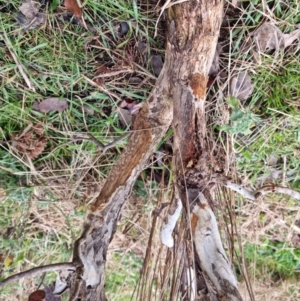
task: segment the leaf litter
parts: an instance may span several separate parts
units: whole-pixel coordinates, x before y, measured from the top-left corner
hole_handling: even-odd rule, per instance
[[[74,14],[75,17],[80,18],[82,17],[82,9],[79,5],[77,1],[78,0],[65,0],[64,3],[66,9]]]
[[[18,152],[27,156],[31,159],[35,159],[41,155],[45,148],[47,143],[47,139],[44,135],[44,127],[42,123],[40,123],[33,125],[31,124],[24,129],[19,135],[14,134],[11,138],[13,148],[14,146]]]
[[[134,101],[128,98],[125,98],[121,103],[118,108],[118,117],[120,121],[123,126],[127,126],[131,125],[133,121],[133,117],[137,115],[142,104],[138,104],[137,101]]]
[[[237,75],[231,78],[230,83],[230,94],[240,100],[244,100],[246,99],[252,94],[253,90],[253,85],[250,77],[245,70],[244,72],[241,72]]]
[[[24,27],[23,31],[22,29],[23,34],[26,30],[38,28],[41,25],[46,22],[47,15],[45,13],[39,12],[41,5],[40,3],[30,0],[26,0],[19,8],[19,12],[16,17],[16,19],[19,25]]]
[[[33,292],[29,295],[28,300],[29,301],[43,301],[46,296],[45,291],[43,290],[37,290]]]
[[[67,109],[68,107],[68,102],[64,99],[63,99],[56,97],[53,97],[45,99],[39,103],[38,101],[35,101],[33,104],[32,108],[35,110],[45,113],[49,113],[50,111],[54,111],[61,112]]]
[[[257,51],[261,53],[265,53],[266,51],[275,49],[276,53],[280,50],[284,49],[289,46],[297,39],[300,37],[300,29],[296,29],[288,34],[283,34],[281,30],[278,27],[271,23],[267,22],[263,24],[256,30],[251,34],[255,43]]]

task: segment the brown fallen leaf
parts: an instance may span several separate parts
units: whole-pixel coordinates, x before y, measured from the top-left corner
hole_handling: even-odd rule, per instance
[[[82,16],[82,9],[78,4],[77,0],[64,0],[64,4],[66,9],[74,14],[77,18],[81,18]]]
[[[243,71],[238,74],[238,75],[233,77],[230,82],[230,92],[231,96],[234,96],[240,100],[243,100],[249,97],[252,93],[253,89],[253,85],[250,76],[246,73],[248,72]]]
[[[65,99],[61,99],[57,97],[51,97],[53,98],[48,98],[39,103],[36,100],[34,103],[32,108],[35,110],[45,113],[47,113],[53,110],[56,111],[60,112],[68,108],[68,103]]]
[[[45,137],[40,137],[33,143],[32,148],[31,148],[29,153],[28,154],[29,158],[34,159],[38,157],[44,150],[46,146],[47,142],[47,138]]]
[[[42,136],[44,132],[44,125],[41,123],[39,123],[34,125],[33,124],[32,128],[35,133],[39,136]]]
[[[44,290],[37,290],[35,291],[29,295],[28,300],[29,301],[42,301],[45,297],[46,295]]]
[[[17,150],[19,153],[27,155],[30,159],[34,159],[36,158],[43,152],[45,148],[47,143],[47,139],[43,134],[43,126],[40,122],[39,124],[28,126],[21,134],[12,136],[12,144]]]

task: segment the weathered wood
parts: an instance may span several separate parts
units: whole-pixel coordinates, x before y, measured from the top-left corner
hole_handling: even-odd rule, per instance
[[[168,11],[168,29],[165,62],[164,67],[153,91],[138,116],[134,124],[133,132],[126,147],[109,174],[104,186],[101,191],[85,221],[83,231],[80,237],[76,242],[74,248],[73,262],[77,268],[76,273],[70,274],[69,283],[71,292],[70,301],[78,300],[101,301],[106,300],[104,291],[105,277],[105,265],[108,246],[113,237],[122,208],[131,191],[133,184],[158,144],[164,136],[172,121],[175,133],[174,138],[174,162],[176,170],[176,183],[180,197],[187,213],[192,197],[188,197],[190,188],[200,191],[205,188],[205,183],[209,183],[211,157],[207,149],[206,132],[205,103],[206,85],[210,68],[216,47],[222,15],[223,4],[221,0],[192,0],[173,6]],[[230,300],[222,286],[215,285],[219,300]],[[216,271],[212,282],[216,285],[215,279],[223,280]],[[205,265],[200,266],[205,272]],[[200,258],[200,263],[206,259]],[[198,204],[202,204],[198,197]],[[210,274],[206,271],[208,279]],[[197,227],[198,218],[195,227]]]
[[[178,62],[172,72],[174,86],[170,89],[173,96],[174,117],[173,115],[174,139],[173,149],[176,180],[176,188],[186,213],[190,216],[191,229],[195,248],[201,269],[211,284],[207,289],[207,294],[204,298],[210,300],[242,300],[237,288],[237,283],[222,245],[215,216],[212,209],[213,203],[209,189],[211,179],[215,173],[214,166],[215,159],[212,154],[210,144],[207,138],[206,129],[205,98],[208,75],[215,53],[223,11],[223,4],[221,0],[215,1],[190,1],[186,4],[175,6],[169,10],[170,30],[169,35],[174,48],[172,56]]]
[[[71,296],[70,300],[74,301],[80,299],[94,301],[106,300],[104,291],[106,255],[109,243],[113,237],[120,214],[122,208],[138,176],[142,171],[148,160],[163,137],[171,124],[173,114],[172,101],[168,93],[169,87],[169,80],[167,72],[163,71],[169,68],[169,62],[167,57],[165,65],[157,84],[135,121],[132,134],[129,138],[128,144],[110,172],[106,181],[101,191],[85,221],[84,228],[80,238],[75,242],[73,259],[74,263],[77,267],[77,272],[71,284]]]

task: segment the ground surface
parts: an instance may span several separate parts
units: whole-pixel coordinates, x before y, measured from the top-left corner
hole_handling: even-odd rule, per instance
[[[155,38],[155,27],[160,7],[150,1],[84,1],[82,9],[72,1],[45,1],[41,3],[12,0],[8,2],[0,0],[0,200],[0,250],[1,278],[36,266],[70,260],[74,241],[80,230],[81,224],[90,204],[100,190],[108,171],[126,143],[126,138],[120,139],[104,152],[102,147],[125,135],[141,103],[147,98],[163,65],[165,32],[163,16],[158,25],[158,33]],[[300,192],[300,108],[299,20],[299,4],[295,1],[284,2],[280,1],[267,2],[251,1],[251,3],[242,2],[226,3],[219,42],[219,49],[209,83],[207,115],[211,131],[224,150],[225,172],[242,185],[254,190],[271,182]],[[298,202],[284,195],[270,194],[255,202],[245,199],[231,192],[220,193],[221,208],[230,203],[244,253],[244,264],[247,268],[258,300],[298,300],[300,295],[297,285],[300,266],[300,228]],[[107,286],[110,300],[130,300],[131,292],[136,284],[152,222],[152,212],[162,191],[168,191],[157,184],[162,177],[161,151],[166,165],[170,161],[172,134],[170,130],[164,144],[136,183],[132,197],[124,209],[118,232],[111,246]],[[0,300],[27,300],[28,296],[42,282],[49,286],[55,278],[55,273],[24,280],[0,291]],[[241,263],[234,261],[241,287],[245,287],[240,270]],[[220,210],[220,225],[224,221]],[[257,31],[264,25],[264,31]]]

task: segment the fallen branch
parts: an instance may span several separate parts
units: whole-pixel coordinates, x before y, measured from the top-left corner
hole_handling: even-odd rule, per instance
[[[25,277],[32,276],[34,276],[41,273],[62,270],[68,270],[75,271],[74,263],[70,262],[65,262],[67,263],[59,263],[36,267],[26,271],[22,272],[19,273],[9,277],[1,281],[0,282],[0,288],[5,286],[11,283],[19,280]]]
[[[267,185],[260,188],[254,191],[245,188],[240,185],[233,183],[230,181],[226,181],[224,186],[240,194],[245,198],[253,200],[256,200],[262,196],[263,196],[270,193],[279,193],[287,195],[299,201],[300,201],[300,193],[292,189],[285,187],[281,187],[277,185],[273,184]]]
[[[120,142],[129,136],[132,133],[128,132],[124,134],[124,135],[105,145],[102,143],[91,134],[90,133],[82,134],[75,134],[73,137],[73,139],[83,140],[87,140],[90,141],[96,145],[102,152],[106,152],[109,149],[114,147]]]

